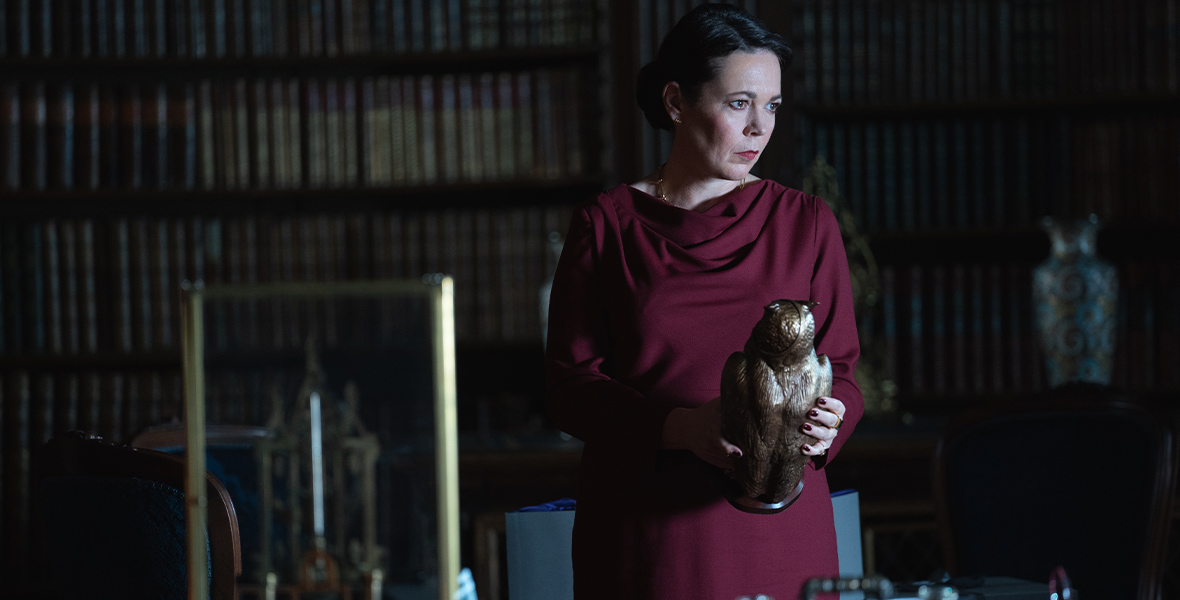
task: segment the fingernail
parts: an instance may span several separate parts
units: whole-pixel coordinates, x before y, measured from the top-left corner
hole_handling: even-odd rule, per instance
[[[810,431],[812,430],[812,426],[810,424],[804,423],[803,426],[802,426],[805,431]]]
[[[811,452],[812,450],[811,446],[809,445],[804,445],[802,448],[804,452]]]
[[[822,406],[822,405],[826,405],[826,403],[827,403],[825,399],[821,397],[822,398],[818,399],[818,404]]]
[[[818,417],[819,415],[819,411],[814,409],[812,409],[809,414],[812,417]]]

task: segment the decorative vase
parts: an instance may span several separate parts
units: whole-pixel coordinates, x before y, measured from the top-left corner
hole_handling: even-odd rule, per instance
[[[1033,295],[1037,324],[1046,360],[1047,378],[1050,386],[1055,387],[1074,381],[1088,382],[1107,385],[1111,383],[1115,333],[1118,281],[1116,268],[1096,255],[1096,240],[1099,223],[1096,215],[1092,215],[1086,220],[1057,221],[1047,217],[1042,220],[1042,227],[1051,237],[1051,255],[1033,270]]]

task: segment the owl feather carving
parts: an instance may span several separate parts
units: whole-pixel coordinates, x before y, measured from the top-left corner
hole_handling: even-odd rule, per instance
[[[725,438],[744,451],[729,476],[735,484],[726,495],[732,504],[748,512],[769,513],[785,510],[787,498],[799,489],[808,457],[800,451],[811,438],[800,431],[816,398],[831,394],[832,370],[827,355],[816,355],[814,348],[815,325],[811,310],[817,303],[779,299],[766,306],[762,317],[755,326],[743,350],[732,354],[724,366],[721,385],[722,432]]]

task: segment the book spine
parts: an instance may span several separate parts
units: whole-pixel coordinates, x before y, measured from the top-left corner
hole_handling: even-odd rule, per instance
[[[463,8],[460,0],[447,0],[446,10],[447,16],[446,28],[447,36],[447,49],[453,52],[457,52],[464,49],[464,40],[468,33],[463,31]]]
[[[233,189],[237,187],[237,147],[234,132],[234,108],[235,104],[232,83],[220,80],[214,89],[214,99],[213,113],[215,118],[213,145],[211,152],[215,180],[220,189]]]
[[[399,153],[404,158],[406,183],[411,184],[421,184],[424,180],[424,158],[422,137],[428,127],[432,127],[421,114],[418,104],[418,86],[424,82],[408,77],[401,80],[402,101],[400,109],[402,126],[399,145],[395,137],[394,154],[395,165],[399,164],[398,157]]]
[[[535,104],[528,103],[534,113],[536,128],[534,154],[538,159],[532,175],[539,179],[555,179],[560,175],[559,166],[562,161],[563,150],[556,137],[560,130],[555,121],[553,80],[549,69],[539,69],[534,74]],[[555,106],[564,106],[558,102]],[[522,98],[522,105],[527,101]]]
[[[48,102],[45,82],[38,81],[32,85],[23,104],[24,113],[21,124],[23,139],[21,143],[24,155],[24,189],[45,190],[48,186]]]
[[[44,272],[43,280],[45,305],[44,309],[46,328],[45,350],[53,354],[60,355],[64,349],[63,295],[62,290],[62,261],[60,251],[59,221],[51,220],[44,225],[43,252],[43,264],[39,266]]]
[[[427,22],[429,29],[428,35],[429,39],[429,43],[428,47],[431,52],[442,52],[446,51],[448,47],[447,30],[447,16],[446,11],[448,0],[432,0],[427,2],[429,10],[429,16]]]
[[[515,138],[516,175],[521,178],[528,179],[535,176],[536,163],[534,157],[535,136],[537,129],[537,124],[534,114],[534,102],[532,88],[532,73],[523,72],[515,75],[514,79],[513,100],[513,109],[517,134]]]
[[[155,163],[152,170],[150,183],[158,189],[168,189],[175,186],[174,176],[169,167],[174,163],[170,159],[170,135],[174,132],[169,119],[169,108],[171,104],[168,87],[166,83],[159,83],[155,86],[154,103],[153,109],[154,115],[152,137],[153,147],[145,154],[155,158]]]
[[[462,155],[458,134],[459,126],[455,75],[445,74],[438,78],[435,102],[437,113],[437,157],[440,180],[445,183],[454,183],[460,179]]]
[[[482,168],[479,179],[488,180],[497,179],[499,170],[497,147],[498,140],[497,123],[498,119],[495,94],[496,85],[495,76],[491,73],[484,72],[479,75],[476,97],[478,117],[481,162]]]
[[[0,83],[0,161],[0,186],[13,190],[21,188],[21,161],[22,157],[21,146],[21,103],[18,83],[13,82]]]
[[[507,73],[499,73],[496,78],[496,113],[499,165],[499,179],[507,181],[515,178],[517,161],[515,157],[516,146],[515,137],[518,132],[515,122],[515,112],[513,102],[513,89],[512,76]]]
[[[881,222],[885,231],[893,232],[898,230],[898,202],[897,198],[899,186],[898,177],[899,170],[898,161],[899,153],[903,163],[908,160],[908,156],[903,150],[899,150],[896,133],[897,125],[893,122],[885,122],[882,127],[882,178],[884,199],[883,204],[883,214]]]
[[[178,334],[178,315],[175,290],[179,288],[173,277],[169,252],[171,247],[167,220],[155,219],[150,224],[149,238],[150,250],[149,260],[154,278],[153,297],[155,321],[153,325],[153,342],[156,347],[168,349],[175,348]]]
[[[359,147],[358,142],[360,137],[358,133],[359,129],[357,106],[357,82],[352,79],[346,79],[343,83],[341,90],[342,120],[342,132],[341,143],[343,144],[344,168],[344,185],[355,188],[361,184],[360,175],[360,163],[362,157],[358,156]]]
[[[861,102],[872,102],[880,100],[882,60],[881,31],[882,14],[881,9],[881,0],[870,0],[863,6],[858,6],[857,14],[861,17],[857,22],[864,40],[864,55],[861,61],[863,72],[863,80],[857,100]]]
[[[79,247],[78,233],[80,228],[78,222],[64,222],[61,227],[61,248],[60,252],[62,268],[62,307],[63,337],[62,346],[65,353],[77,355],[81,349],[82,313],[80,288]],[[3,326],[0,324],[0,352],[3,352]],[[0,321],[4,313],[0,310]],[[0,297],[4,291],[0,288]],[[4,303],[0,298],[0,306]]]
[[[559,167],[564,170],[564,175],[571,177],[580,177],[588,171],[586,164],[586,153],[584,147],[582,128],[588,120],[583,103],[585,96],[579,71],[567,70],[564,74],[563,88],[564,92],[562,104],[565,110],[558,112],[559,122],[563,135],[561,146],[567,150],[567,162]]]
[[[251,130],[253,134],[251,144],[254,149],[251,177],[253,187],[260,189],[271,189],[276,187],[273,175],[274,154],[272,149],[271,112],[274,107],[268,101],[269,86],[265,80],[256,80],[250,83],[251,91],[250,99],[252,104],[249,116],[252,123]]]
[[[251,174],[251,160],[250,131],[248,113],[248,88],[244,79],[240,78],[233,82],[232,95],[233,99],[232,112],[232,136],[236,175],[235,184],[236,189],[245,189],[249,187]]]
[[[837,60],[836,51],[837,45],[836,34],[836,0],[819,0],[818,20],[819,32],[819,43],[817,47],[819,57],[819,94],[812,100],[818,102],[837,102]]]
[[[111,266],[114,275],[113,320],[115,332],[114,347],[119,352],[130,353],[134,348],[132,309],[131,256],[129,224],[127,218],[117,218],[112,223],[112,244],[111,257],[114,262]]]
[[[866,233],[878,230],[878,213],[882,205],[880,172],[881,168],[879,126],[871,121],[864,126],[864,152],[865,180],[863,193],[864,199],[858,218],[862,231]]]
[[[93,221],[88,219],[81,222],[79,229],[79,256],[81,265],[80,290],[82,297],[80,301],[81,320],[82,324],[80,336],[81,350],[87,353],[95,353],[99,350],[98,328],[98,301],[96,289],[96,242]]]
[[[271,131],[273,143],[271,155],[274,161],[272,173],[275,189],[289,189],[297,186],[296,175],[292,170],[292,157],[294,145],[299,143],[298,138],[292,138],[290,128],[290,112],[295,112],[297,121],[297,110],[292,110],[291,98],[286,94],[286,86],[280,80],[272,80],[269,84]]]
[[[936,265],[931,268],[930,279],[930,345],[925,354],[913,353],[911,359],[921,363],[930,360],[932,392],[941,396],[949,391],[946,379],[950,376],[957,387],[963,379],[963,373],[950,373],[948,362],[957,358],[952,352],[951,340],[948,334],[948,311],[946,311],[946,299],[949,295],[946,283],[946,266]],[[952,295],[952,307],[958,306],[953,299],[957,297]],[[957,330],[952,326],[951,331],[957,334]],[[953,340],[957,343],[958,335]]]
[[[216,170],[214,136],[215,124],[214,119],[215,111],[211,81],[205,80],[198,85],[196,101],[197,107],[195,113],[197,124],[197,144],[198,152],[197,167],[199,189],[212,190],[216,188],[217,168]]]
[[[5,222],[0,230],[0,248],[4,249],[0,260],[0,307],[3,311],[0,315],[0,326],[3,330],[0,336],[0,352],[11,354],[21,353],[24,349],[24,324],[22,304],[21,277],[19,226],[14,222]]]
[[[327,171],[327,186],[331,188],[338,188],[344,186],[345,174],[345,146],[342,109],[340,101],[340,90],[335,79],[330,79],[325,83],[323,97]]]
[[[857,64],[857,52],[863,52],[863,47],[853,30],[854,10],[851,0],[837,0],[835,22],[836,67],[837,71],[836,86],[836,99],[840,104],[849,105],[855,98],[854,87],[857,83],[857,76],[854,71]]]
[[[316,81],[308,81],[303,84],[304,100],[303,110],[306,126],[306,141],[305,146],[307,170],[306,183],[309,187],[320,188],[324,187],[328,181],[328,154],[325,112],[322,105],[321,94],[321,83]]]
[[[953,183],[956,225],[961,229],[966,229],[969,223],[971,208],[969,196],[969,186],[971,182],[968,163],[967,140],[967,127],[963,119],[956,119],[951,125],[952,129],[950,133],[951,137],[950,144],[953,149],[954,169],[954,179]]]
[[[388,100],[388,126],[384,132],[388,139],[388,161],[389,179],[387,183],[391,185],[404,185],[409,179],[409,160],[405,152],[406,134],[404,110],[404,99],[401,79],[395,77],[388,80],[388,93],[384,94]],[[382,77],[381,82],[386,81]]]
[[[438,181],[438,152],[437,143],[438,127],[436,101],[436,88],[434,77],[430,75],[422,75],[417,81],[419,97],[417,106],[420,125],[419,135],[421,158],[422,179],[426,183],[431,184]]]
[[[322,54],[331,57],[339,55],[341,51],[340,28],[341,22],[337,10],[343,4],[343,0],[323,0],[323,4],[319,4],[322,16],[320,21],[322,29]]]
[[[428,33],[427,29],[425,8],[422,3],[427,0],[404,0],[408,5],[407,21],[408,31],[408,42],[407,47],[408,51],[416,53],[426,52],[428,46],[427,41]]]
[[[130,255],[129,274],[134,295],[131,299],[132,315],[133,347],[137,350],[144,352],[155,350],[153,339],[154,326],[152,285],[151,254],[147,219],[138,218],[130,225],[128,250]]]

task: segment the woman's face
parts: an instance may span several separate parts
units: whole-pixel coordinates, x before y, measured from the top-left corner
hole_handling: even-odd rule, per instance
[[[774,129],[776,112],[781,102],[781,73],[778,58],[770,51],[751,53],[737,51],[721,59],[718,76],[702,85],[700,96],[695,103],[682,102],[679,116],[683,123],[676,126],[676,141],[689,144],[690,155],[698,158],[704,176],[737,181],[745,178],[762,153]]]

